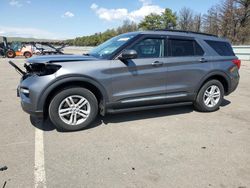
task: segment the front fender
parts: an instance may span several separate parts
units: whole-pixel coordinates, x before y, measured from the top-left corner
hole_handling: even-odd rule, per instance
[[[47,87],[42,91],[39,97],[37,108],[42,111],[43,111],[44,105],[47,99],[47,98],[53,90],[61,85],[71,82],[86,82],[93,85],[97,88],[98,88],[102,95],[105,103],[108,102],[108,97],[106,89],[97,81],[93,78],[87,76],[79,75],[69,75],[65,76],[62,76],[57,78]]]

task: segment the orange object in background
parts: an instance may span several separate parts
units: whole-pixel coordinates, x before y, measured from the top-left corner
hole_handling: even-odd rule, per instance
[[[23,44],[20,42],[12,42],[10,46],[10,50],[11,49],[15,52],[15,56],[25,56],[23,57],[28,58],[32,57],[33,51],[33,46],[31,45],[27,45]]]
[[[17,56],[24,56],[26,58],[30,58],[33,54],[34,48],[35,47],[27,43],[27,45],[21,42],[14,42],[8,43],[7,38],[5,37],[1,37],[3,38],[3,42],[0,43],[1,51],[0,55],[4,57],[13,58],[15,58]]]

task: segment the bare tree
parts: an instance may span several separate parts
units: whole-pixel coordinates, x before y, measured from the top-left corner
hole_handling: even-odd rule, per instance
[[[178,18],[178,27],[182,30],[192,30],[193,28],[193,11],[190,9],[185,7],[183,8],[179,11]]]
[[[214,6],[208,10],[207,15],[206,13],[203,17],[203,28],[204,32],[211,34],[218,35],[219,35],[220,27],[219,11],[219,7],[218,6]]]
[[[202,28],[202,15],[200,14],[196,14],[193,19],[193,29],[192,30],[196,32],[201,32]]]
[[[223,2],[220,8],[220,18],[221,24],[220,22],[221,28],[221,36],[229,38],[234,44],[237,40],[237,31],[238,23],[236,11],[237,7],[236,6],[236,1],[234,0],[227,0]]]
[[[221,29],[221,35],[228,38],[235,44],[243,44],[249,41],[250,33],[250,25],[249,27],[250,21],[250,0],[225,0],[221,6],[220,9]]]
[[[236,11],[238,22],[239,27],[238,32],[239,32],[238,39],[238,43],[244,44],[245,43],[250,43],[250,0],[235,0],[236,2],[237,9]]]

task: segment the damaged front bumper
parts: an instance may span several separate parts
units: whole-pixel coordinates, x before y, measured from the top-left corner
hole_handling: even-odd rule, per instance
[[[55,65],[51,64],[51,65],[44,64],[38,63],[40,64],[28,64],[26,63],[24,67],[25,67],[26,71],[24,71],[17,66],[12,62],[10,64],[16,69],[18,73],[22,75],[19,85],[17,89],[17,96],[20,97],[22,109],[29,114],[36,116],[42,117],[43,115],[43,106],[40,106],[39,103],[40,98],[44,91],[51,81],[55,79],[55,74],[54,74],[60,67],[59,65]]]

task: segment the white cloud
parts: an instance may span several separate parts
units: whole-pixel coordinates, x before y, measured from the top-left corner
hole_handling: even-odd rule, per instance
[[[107,21],[120,20],[125,20],[127,19],[133,21],[138,22],[144,18],[146,16],[152,13],[159,14],[161,14],[164,10],[165,9],[157,5],[153,5],[151,1],[152,0],[138,0],[142,3],[142,7],[136,10],[129,12],[128,9],[123,8],[113,9],[108,9],[101,7],[100,8],[97,4],[93,3],[90,8],[97,14],[99,18]]]
[[[64,18],[71,18],[75,16],[72,12],[68,11],[66,12],[61,16]]]
[[[126,9],[108,9],[99,7],[98,5],[94,3],[94,4],[91,5],[91,9],[94,10],[99,17],[100,19],[104,19],[105,20],[110,21],[114,19],[122,19],[128,15],[128,10]]]
[[[139,0],[144,6],[152,4],[152,1],[150,0]]]
[[[19,2],[21,1],[15,0],[10,0],[9,3],[11,6],[21,7],[22,5],[23,4]]]
[[[90,8],[95,10],[96,9],[98,8],[98,5],[94,3],[93,3]]]
[[[27,4],[31,4],[31,1],[27,0],[29,1],[26,1]]]
[[[11,37],[20,37],[31,38],[48,39],[58,39],[57,35],[54,34],[44,30],[33,28],[28,28],[24,27],[22,28],[16,27],[12,27],[0,26],[0,34],[4,36]]]

